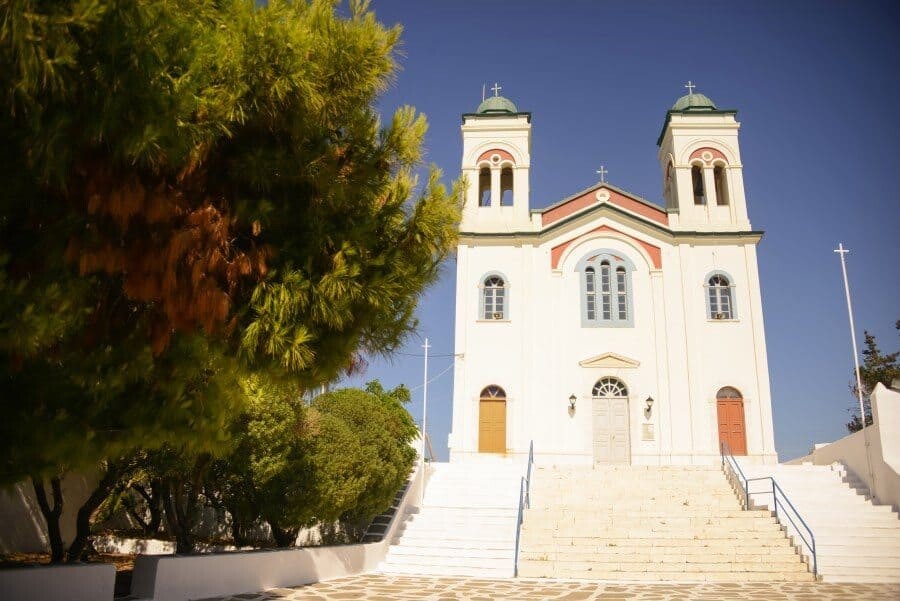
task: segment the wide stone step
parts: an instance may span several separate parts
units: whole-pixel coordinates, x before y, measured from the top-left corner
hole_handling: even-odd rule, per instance
[[[617,564],[550,562],[520,562],[518,566],[519,577],[552,578],[567,578],[624,581],[691,581],[740,582],[763,581],[812,581],[813,577],[804,564],[797,563],[790,566],[757,564],[686,565],[666,564],[642,565],[640,569],[631,569]]]
[[[519,568],[519,577],[544,578],[561,578],[581,580],[596,580],[620,582],[685,582],[689,583],[702,582],[717,582],[732,583],[755,582],[809,582],[813,580],[813,576],[808,573],[796,572],[746,572],[740,573],[732,572],[710,573],[684,571],[663,573],[653,572],[635,572],[587,570],[580,569],[556,568],[552,574],[545,571]]]
[[[562,515],[567,519],[576,519],[593,518],[599,515],[613,515],[617,518],[629,519],[634,518],[662,519],[672,517],[710,517],[714,516],[718,519],[740,518],[750,516],[772,517],[772,512],[766,511],[758,511],[748,512],[735,508],[719,509],[713,514],[703,508],[688,506],[677,507],[672,510],[664,510],[652,507],[645,510],[625,509],[614,508],[606,512],[597,510],[590,506],[579,506],[581,507],[563,509],[533,508],[525,511],[526,519],[541,519],[550,518]]]
[[[709,572],[808,572],[807,565],[796,556],[792,559],[781,561],[759,561],[725,560],[698,557],[661,559],[657,558],[647,561],[639,561],[618,560],[600,557],[578,560],[571,560],[564,558],[554,560],[528,559],[519,559],[520,568],[524,563],[538,563],[553,564],[558,568],[579,569],[584,570],[591,569],[603,571],[647,572],[663,573],[684,571]]]
[[[819,554],[817,551],[817,562],[819,567],[823,569],[834,568],[870,568],[892,568],[900,573],[900,559],[896,556],[849,555],[843,555]]]
[[[465,566],[448,565],[440,561],[430,564],[420,564],[410,565],[386,562],[379,567],[378,572],[393,574],[439,576],[459,576],[485,578],[512,578],[514,569],[511,562],[509,566],[482,566],[474,568]]]
[[[760,523],[775,524],[775,518],[769,515],[760,515],[746,514],[739,516],[685,516],[674,514],[662,517],[652,517],[626,516],[617,514],[593,516],[584,515],[574,516],[532,515],[528,512],[524,522],[530,525],[538,525],[555,527],[576,526],[587,528],[607,528],[612,526],[627,527],[654,527],[658,525],[693,527],[701,526],[744,527],[750,527]]]
[[[819,574],[820,579],[825,582],[842,583],[900,583],[900,574],[893,568],[888,570],[878,569],[856,569],[838,572],[834,571],[820,571]]]
[[[545,528],[523,525],[523,532],[527,532],[530,537],[531,533],[552,535],[558,537],[576,537],[589,535],[605,537],[609,539],[622,538],[652,538],[656,537],[697,538],[738,538],[755,533],[780,533],[780,527],[774,523],[759,523],[749,527],[739,527],[735,528],[721,527],[684,527],[659,525],[652,527],[629,528],[611,527],[600,530],[581,528],[575,525],[571,526],[554,528]]]
[[[520,550],[520,559],[551,561],[592,561],[621,563],[660,562],[693,563],[750,562],[763,563],[787,561],[800,561],[800,557],[795,550],[789,547],[778,548],[766,547],[719,550],[711,554],[709,550],[674,548],[632,549],[629,553],[619,549],[587,548],[574,547],[570,549],[559,548],[554,551]]]
[[[513,555],[498,557],[484,557],[459,555],[451,556],[440,554],[418,555],[396,555],[388,553],[387,563],[394,564],[425,566],[439,565],[469,568],[489,567],[494,568],[513,568]]]
[[[819,555],[870,555],[874,556],[893,555],[900,557],[900,539],[866,539],[872,542],[866,542],[851,540],[841,543],[836,543],[832,542],[826,543],[817,542],[816,548]]]
[[[393,558],[402,557],[412,557],[412,563],[417,563],[416,558],[429,556],[451,558],[492,559],[512,561],[515,555],[514,546],[510,546],[503,548],[485,548],[450,546],[439,544],[432,545],[430,548],[421,546],[410,546],[403,543],[390,548],[389,556]]]

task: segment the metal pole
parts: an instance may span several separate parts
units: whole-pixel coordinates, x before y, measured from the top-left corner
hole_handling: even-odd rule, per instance
[[[423,347],[424,351],[423,393],[423,407],[421,441],[422,473],[422,499],[424,499],[425,485],[425,457],[426,443],[425,438],[427,435],[427,395],[428,373],[428,351],[430,347],[428,343],[428,338],[426,337]]]
[[[845,257],[850,251],[844,248],[842,243],[839,243],[839,247],[833,251],[839,254],[841,263],[846,299],[847,303],[856,380],[857,395],[860,409],[860,418],[864,440],[865,451],[871,486],[870,494],[875,498],[875,479],[870,456],[869,449],[868,430],[866,426],[866,421],[860,372],[853,314]]]

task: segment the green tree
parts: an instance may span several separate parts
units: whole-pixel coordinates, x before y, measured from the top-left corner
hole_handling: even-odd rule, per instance
[[[394,78],[400,27],[382,27],[364,2],[351,2],[345,17],[332,1],[255,3],[251,0],[142,1],[10,0],[0,5],[0,82],[9,108],[0,115],[2,186],[0,190],[0,407],[5,417],[0,434],[0,484],[31,477],[39,489],[48,477],[52,488],[62,473],[117,461],[140,448],[199,455],[223,448],[230,424],[247,402],[236,380],[255,372],[305,388],[326,382],[357,365],[361,352],[388,353],[413,329],[415,303],[455,244],[459,187],[448,194],[435,167],[418,183],[425,119],[407,106],[382,125],[373,105]],[[58,513],[48,501],[48,523]]]
[[[231,513],[234,539],[240,545],[251,541],[248,534],[262,522],[268,523],[276,546],[292,546],[301,528],[340,522],[350,526],[369,521],[388,507],[397,491],[409,476],[416,454],[410,444],[417,434],[416,426],[403,404],[410,394],[403,386],[386,392],[378,381],[369,384],[367,390],[343,389],[320,396],[307,407],[298,394],[288,388],[251,381],[246,386],[251,400],[248,411],[236,422],[234,453],[214,463],[212,485],[221,495],[222,505]]]
[[[864,359],[863,363],[860,367],[860,381],[862,386],[863,400],[867,426],[872,424],[873,420],[870,397],[871,392],[879,382],[889,387],[895,379],[900,378],[900,351],[889,353],[884,353],[878,348],[875,336],[866,331],[864,332],[865,348],[862,352]],[[855,432],[862,429],[858,401],[848,410],[851,414],[851,420],[846,424],[849,432]],[[854,398],[857,394],[855,376],[850,385]],[[900,330],[900,319],[895,324],[895,329]]]

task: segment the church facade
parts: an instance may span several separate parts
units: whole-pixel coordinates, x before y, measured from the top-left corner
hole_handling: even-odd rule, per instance
[[[757,463],[776,463],[769,380],[756,248],[763,234],[749,223],[744,189],[735,110],[721,110],[703,94],[689,93],[668,110],[657,145],[665,206],[660,206],[603,181],[543,209],[529,208],[531,116],[500,95],[486,99],[474,113],[464,114],[462,170],[468,181],[457,255],[453,418],[449,440],[451,462],[480,454],[525,454],[533,440],[535,455],[544,463],[704,464],[718,461],[721,444]]]

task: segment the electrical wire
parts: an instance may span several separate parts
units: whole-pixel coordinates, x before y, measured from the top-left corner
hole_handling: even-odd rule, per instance
[[[455,363],[450,363],[447,367],[438,374],[426,382],[430,384],[438,379],[454,367]],[[422,388],[425,384],[422,384],[410,389],[410,392],[413,392],[417,390]]]

